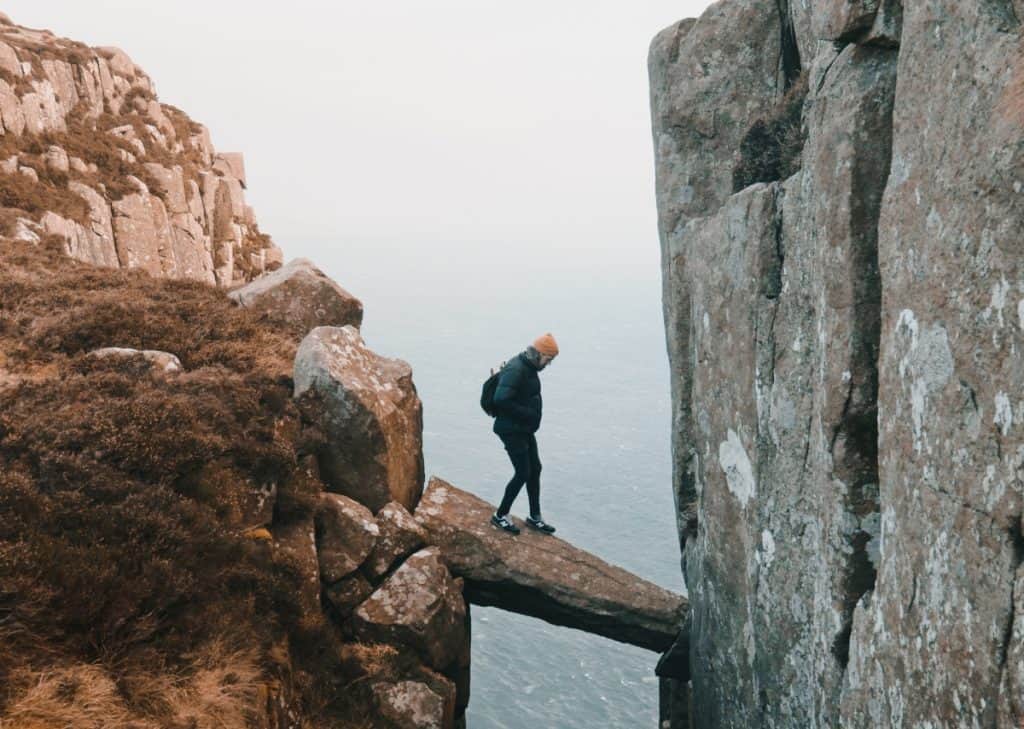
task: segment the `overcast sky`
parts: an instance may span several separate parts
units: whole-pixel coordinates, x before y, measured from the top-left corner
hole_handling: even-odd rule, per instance
[[[648,43],[658,30],[684,17],[698,15],[709,2],[670,0],[523,0],[513,3],[478,0],[423,0],[259,3],[224,0],[158,2],[129,0],[8,0],[2,7],[16,23],[41,28],[94,45],[115,45],[124,49],[154,79],[161,100],[180,107],[210,128],[218,150],[244,152],[249,180],[248,198],[262,226],[290,256],[305,255],[327,261],[374,251],[383,256],[414,256],[418,265],[449,267],[459,260],[485,262],[521,252],[551,268],[584,264],[656,266],[658,258],[646,66]]]

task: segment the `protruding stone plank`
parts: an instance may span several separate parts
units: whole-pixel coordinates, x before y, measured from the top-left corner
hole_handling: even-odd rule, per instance
[[[427,530],[430,543],[439,546],[452,574],[464,578],[467,601],[481,605],[494,606],[656,651],[665,651],[676,639],[688,607],[686,599],[555,537],[526,530],[516,537],[499,530],[488,523],[495,506],[434,476],[414,515]]]

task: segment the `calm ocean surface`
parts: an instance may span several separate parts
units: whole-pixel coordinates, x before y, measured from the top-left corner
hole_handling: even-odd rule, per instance
[[[338,251],[336,264],[319,249],[318,264],[365,302],[364,339],[375,352],[409,361],[424,408],[425,470],[496,504],[512,471],[506,455],[478,403],[480,386],[492,366],[518,353],[537,335],[551,330],[560,344],[561,356],[541,374],[545,416],[537,436],[543,467],[541,494],[544,517],[558,527],[558,536],[676,592],[683,592],[670,486],[669,384],[660,301],[660,275],[657,266],[594,266],[585,271],[485,274],[486,263],[459,268],[466,274],[436,279],[423,271],[446,268],[441,262],[399,256],[381,264],[381,252]],[[653,672],[657,654],[492,608],[472,607],[472,696],[468,714],[469,729],[654,729],[657,725],[658,684]],[[528,514],[525,489],[512,510],[518,516]]]

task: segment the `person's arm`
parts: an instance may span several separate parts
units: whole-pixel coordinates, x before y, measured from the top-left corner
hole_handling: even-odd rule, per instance
[[[533,418],[533,412],[525,406],[518,403],[516,398],[521,382],[521,373],[516,368],[505,368],[500,375],[494,397],[494,408],[500,414],[507,414],[524,423],[529,423]]]

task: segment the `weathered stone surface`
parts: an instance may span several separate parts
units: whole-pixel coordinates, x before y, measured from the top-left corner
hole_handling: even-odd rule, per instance
[[[402,360],[384,358],[369,350],[354,327],[317,327],[303,339],[296,354],[294,377],[296,398],[308,392],[321,399],[323,424],[329,442],[318,456],[322,476],[331,490],[347,495],[376,512],[391,500],[413,510],[422,492],[423,478],[422,433],[422,406],[413,383],[411,367]]]
[[[802,173],[785,185],[754,186],[730,198],[718,213],[688,222],[669,238],[670,307],[689,316],[669,332],[690,343],[692,354],[683,353],[690,406],[687,428],[697,455],[692,472],[696,482],[698,536],[686,545],[686,572],[693,612],[691,661],[695,715],[700,726],[748,726],[835,725],[852,607],[870,584],[873,572],[867,558],[868,524],[876,513],[875,416],[879,289],[876,259],[876,220],[888,167],[888,142],[896,56],[888,50],[849,46],[838,58],[828,49],[821,65],[830,70],[808,103],[809,134]],[[809,503],[802,494],[815,487],[820,497]]]
[[[0,119],[2,119],[4,130],[7,134],[22,135],[26,124],[24,113],[22,109],[20,99],[9,84],[4,81],[0,80]]]
[[[399,502],[390,502],[377,513],[376,520],[380,533],[373,549],[363,565],[363,570],[373,579],[379,579],[398,561],[411,554],[425,545],[427,541],[426,531]]]
[[[448,729],[452,728],[453,692],[450,687],[442,695],[426,684],[418,681],[402,681],[398,682],[379,682],[374,685],[373,694],[380,717],[385,723],[386,729]]]
[[[321,576],[324,581],[332,583],[342,579],[357,569],[374,547],[380,531],[372,513],[364,506],[340,494],[325,493],[320,496],[320,505],[316,515],[317,546]]]
[[[67,152],[62,148],[56,145],[50,145],[45,154],[45,162],[48,169],[53,171],[67,173],[70,168],[69,158]]]
[[[22,75],[20,62],[14,49],[7,43],[0,42],[0,70],[4,71],[11,76],[16,78]]]
[[[123,197],[113,203],[113,227],[118,259],[123,267],[142,269],[154,276],[162,276],[174,270],[173,243],[170,233],[166,210],[162,201],[154,195],[140,192]]]
[[[80,182],[73,181],[68,184],[70,190],[86,200],[89,206],[89,223],[81,228],[83,234],[73,239],[69,239],[69,247],[68,254],[75,259],[102,266],[117,267],[119,263],[114,236],[111,211],[109,204],[97,191]]]
[[[175,355],[167,352],[156,350],[140,350],[128,348],[110,347],[94,350],[88,354],[91,356],[102,359],[116,357],[128,358],[137,356],[141,356],[151,364],[154,370],[164,374],[173,374],[180,373],[183,369],[179,358]]]
[[[1015,309],[1024,289],[1020,245],[1024,159],[1024,64],[1020,52],[1021,2],[944,1],[906,6],[893,2],[782,3],[797,34],[810,89],[803,120],[808,134],[801,172],[786,182],[755,186],[727,199],[703,196],[704,208],[685,209],[674,203],[680,152],[707,177],[722,168],[679,144],[664,153],[664,120],[658,106],[694,91],[664,91],[667,51],[652,53],[661,214],[666,326],[672,369],[675,480],[693,619],[690,656],[695,722],[700,727],[785,727],[1016,726],[1021,722],[1020,615],[1024,447],[1018,421],[1024,303]],[[817,44],[807,34],[854,41],[847,45]],[[718,59],[742,69],[746,55]]]
[[[229,293],[230,297],[244,307],[264,313],[269,317],[289,324],[304,332],[308,332],[318,326],[332,326],[341,327],[349,325],[359,329],[363,315],[363,306],[360,301],[334,282],[307,259],[295,259],[284,266],[255,280],[244,286]]]
[[[857,607],[842,709],[844,726],[1018,726],[1021,722],[1021,591],[1024,431],[1021,427],[1024,339],[1024,269],[1021,244],[1024,175],[1024,76],[1019,3],[944,0],[923,4],[905,4],[893,125],[892,168],[884,196],[879,227],[879,263],[883,282],[878,405],[882,559],[873,593]]]
[[[433,476],[415,515],[427,530],[429,543],[439,546],[452,573],[466,580],[466,595],[471,603],[496,606],[660,652],[668,648],[676,637],[687,608],[685,599],[609,564],[557,538],[525,530],[515,538],[489,524],[494,506]]]
[[[214,156],[213,165],[214,170],[237,180],[241,183],[242,187],[246,187],[246,178],[243,154],[239,153],[220,153]]]
[[[420,551],[409,557],[352,615],[354,634],[361,640],[394,644],[414,648],[429,666],[442,671],[458,658],[465,639],[465,602],[462,595],[462,581],[453,579],[441,558],[439,549],[432,547]]]
[[[649,61],[654,139],[657,158],[656,174],[659,226],[663,238],[675,228],[682,216],[696,216],[717,208],[732,191],[732,171],[740,140],[754,120],[764,114],[782,93],[780,23],[777,3],[760,0],[733,0],[712,4],[698,20],[687,19],[661,32],[652,42]]]
[[[715,211],[732,192],[733,171],[741,139],[755,119],[762,117],[782,93],[780,20],[777,4],[750,0],[714,3],[699,20],[685,20],[657,35],[651,45],[649,61],[659,229],[663,275],[663,306],[671,374],[673,479],[681,545],[696,534],[696,471],[698,459],[690,426],[689,321],[688,299],[672,294],[686,285],[681,271],[672,268],[668,239],[685,220]]]
[[[857,37],[872,27],[879,5],[879,0],[827,0],[823,2],[818,2],[813,5],[813,29],[817,38],[825,40],[849,40]]]

